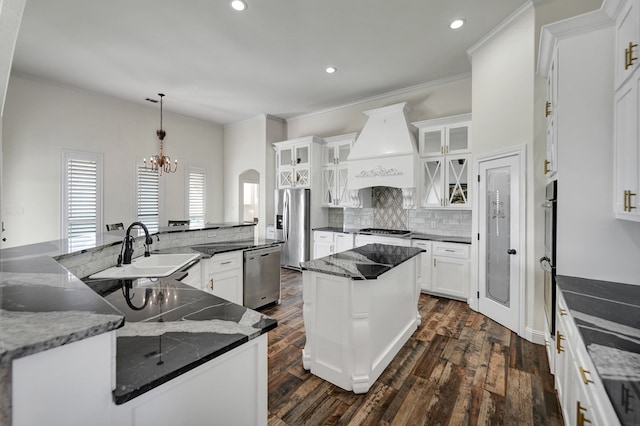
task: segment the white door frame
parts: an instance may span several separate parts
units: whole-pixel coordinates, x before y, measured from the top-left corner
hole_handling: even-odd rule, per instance
[[[527,265],[526,216],[526,202],[527,198],[526,183],[528,176],[526,166],[526,145],[521,145],[516,147],[494,152],[477,157],[474,161],[474,191],[472,217],[472,255],[476,265],[472,270],[472,282],[474,289],[468,301],[471,308],[477,311],[479,310],[479,274],[480,262],[485,260],[480,258],[480,251],[478,246],[480,213],[479,208],[479,200],[480,196],[478,179],[480,163],[510,156],[515,156],[519,157],[520,175],[519,189],[520,195],[520,218],[519,247],[515,247],[521,259],[519,275],[521,286],[518,299],[516,303],[519,310],[517,330],[513,330],[520,336],[525,336],[526,312],[526,269]]]

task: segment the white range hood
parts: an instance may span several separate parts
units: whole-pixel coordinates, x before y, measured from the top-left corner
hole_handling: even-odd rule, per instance
[[[414,135],[406,116],[409,108],[406,102],[396,104],[363,112],[369,117],[348,157],[348,183],[350,190],[357,190],[370,187],[383,186],[401,188],[403,192],[403,208],[415,208],[416,189],[419,179],[419,158]]]

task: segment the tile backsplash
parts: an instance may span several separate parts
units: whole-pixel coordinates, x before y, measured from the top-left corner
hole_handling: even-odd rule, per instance
[[[329,209],[329,226],[357,229],[369,227],[393,229],[407,229],[412,231],[438,235],[457,236],[467,237],[471,235],[471,225],[472,215],[470,210],[450,210],[416,209],[406,210],[402,208],[402,192],[399,188],[381,187],[374,187],[372,193],[373,207],[358,209]]]

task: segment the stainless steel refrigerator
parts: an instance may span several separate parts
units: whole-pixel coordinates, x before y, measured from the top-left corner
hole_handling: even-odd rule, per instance
[[[300,269],[300,263],[309,260],[310,256],[310,241],[311,237],[310,214],[310,189],[284,189],[275,191],[275,238],[284,241],[281,254],[281,265],[290,268]]]

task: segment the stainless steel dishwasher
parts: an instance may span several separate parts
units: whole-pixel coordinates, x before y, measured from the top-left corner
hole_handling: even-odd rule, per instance
[[[274,302],[280,304],[280,263],[281,247],[279,245],[260,249],[244,251],[243,305],[248,308],[255,309]]]

